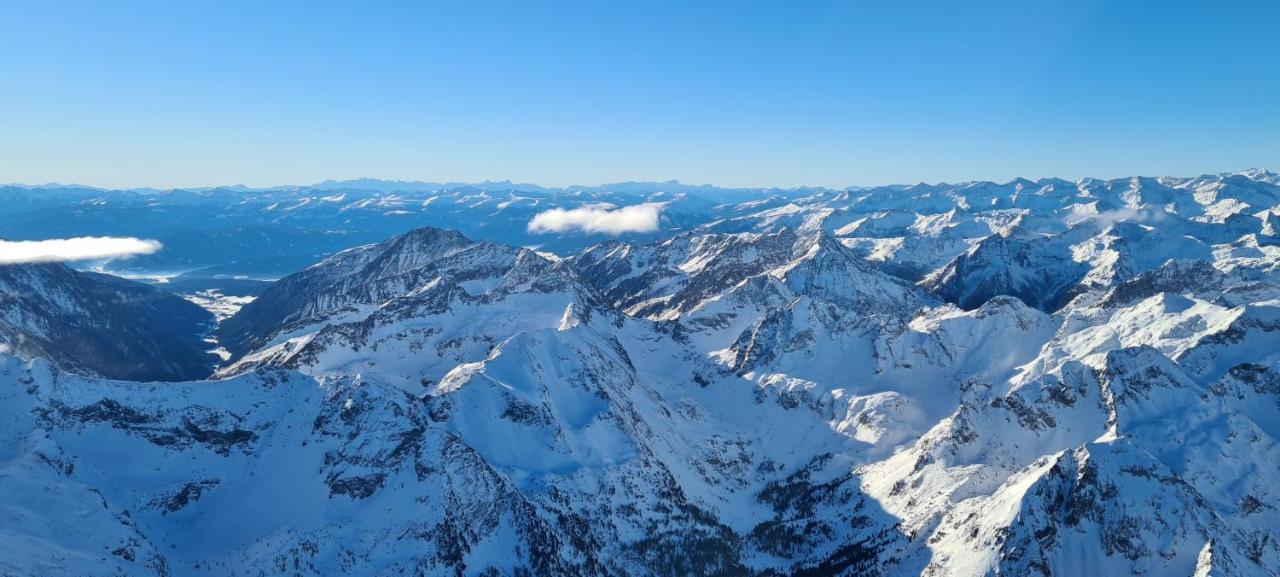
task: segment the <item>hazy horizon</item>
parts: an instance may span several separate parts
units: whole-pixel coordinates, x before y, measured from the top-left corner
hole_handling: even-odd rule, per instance
[[[533,187],[546,190],[593,189],[619,185],[644,184],[676,184],[684,187],[753,190],[775,189],[780,190],[818,189],[839,190],[923,185],[932,186],[958,185],[985,182],[1004,184],[1023,179],[1035,182],[1043,180],[1061,180],[1072,182],[1087,180],[1106,181],[1129,178],[1192,178],[1252,172],[1276,173],[1274,169],[1268,167],[1252,166],[1241,169],[1179,174],[1126,174],[1110,176],[1087,175],[1076,177],[1049,175],[1017,175],[1006,178],[983,178],[953,181],[892,182],[868,184],[857,183],[833,186],[800,184],[792,186],[752,185],[731,186],[714,183],[682,181],[678,179],[654,179],[611,181],[588,184],[573,182],[563,185],[552,185],[536,182],[523,182],[512,179],[491,179],[468,181],[433,179],[390,179],[374,177],[360,177],[344,179],[323,179],[308,183],[292,183],[261,185],[250,185],[243,183],[221,184],[202,184],[179,186],[133,186],[115,187],[76,182],[7,182],[0,185],[35,189],[60,187],[95,189],[109,191],[154,190],[198,190],[244,188],[248,190],[265,190],[314,187],[364,181],[391,184],[457,186],[490,185],[508,183],[514,187]]]

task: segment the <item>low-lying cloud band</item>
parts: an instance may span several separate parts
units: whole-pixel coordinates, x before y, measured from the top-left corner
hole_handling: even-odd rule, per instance
[[[158,241],[128,237],[78,237],[74,238],[31,241],[8,241],[0,240],[0,264],[8,264],[75,261],[124,258],[137,255],[154,253],[163,246]]]
[[[659,215],[666,203],[646,203],[618,208],[608,204],[590,205],[568,210],[559,208],[547,210],[535,215],[528,225],[529,233],[555,233],[578,230],[590,233],[602,233],[614,235],[630,232],[653,232],[659,230]]]

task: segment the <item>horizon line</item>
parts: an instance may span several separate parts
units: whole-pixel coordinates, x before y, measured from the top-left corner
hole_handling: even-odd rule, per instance
[[[686,183],[678,179],[656,180],[627,180],[589,184],[572,184],[561,186],[550,186],[529,182],[517,182],[510,179],[471,181],[410,180],[372,177],[361,177],[345,179],[327,179],[308,184],[285,184],[262,186],[252,186],[241,183],[220,185],[184,186],[161,187],[157,186],[102,186],[78,183],[63,183],[54,181],[38,184],[11,182],[0,184],[0,188],[21,188],[32,190],[60,188],[96,190],[106,192],[161,192],[184,191],[239,190],[256,192],[298,190],[363,182],[392,185],[434,186],[443,189],[471,186],[511,185],[513,192],[528,188],[532,191],[565,191],[599,189],[614,186],[641,185],[663,185],[731,191],[798,191],[805,190],[850,191],[883,188],[905,188],[919,186],[960,186],[976,184],[1008,185],[1020,181],[1039,183],[1045,181],[1062,181],[1077,184],[1087,181],[1107,182],[1137,178],[1166,178],[1186,180],[1208,177],[1278,175],[1274,170],[1255,167],[1240,170],[1203,173],[1193,176],[1153,175],[1128,175],[1108,178],[1092,177],[1067,178],[1055,176],[1035,177],[1015,176],[1006,180],[980,179],[907,183],[903,182],[866,185],[850,185],[838,188],[822,185],[772,186],[727,186],[709,183]],[[352,187],[347,190],[373,190]]]

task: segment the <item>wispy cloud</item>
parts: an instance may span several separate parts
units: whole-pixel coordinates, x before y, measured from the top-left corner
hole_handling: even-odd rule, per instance
[[[614,235],[630,232],[650,232],[657,231],[659,227],[659,215],[666,203],[646,203],[620,208],[607,204],[590,205],[569,210],[561,209],[552,209],[536,214],[527,226],[530,233],[555,233],[578,230],[590,233],[602,233]]]
[[[154,253],[162,247],[158,241],[128,237],[79,237],[75,238],[32,241],[0,241],[0,264],[72,261],[126,258],[137,255]]]

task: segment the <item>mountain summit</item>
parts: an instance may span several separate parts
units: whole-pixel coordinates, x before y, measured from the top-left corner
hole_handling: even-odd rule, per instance
[[[505,231],[414,226],[373,242],[354,242],[276,280],[212,333],[230,355],[210,378],[199,335],[210,317],[159,289],[55,265],[0,266],[0,571],[4,575],[758,575],[986,576],[1189,575],[1272,576],[1280,570],[1280,238],[1280,184],[1270,172],[1197,177],[927,185],[669,200],[661,230],[651,235],[597,238],[570,233],[586,246],[554,253],[498,242]],[[606,200],[619,207],[666,194],[639,182],[619,192],[454,190],[432,201],[334,186],[322,197],[300,190],[274,191],[281,220],[316,218],[338,237],[364,213],[436,206],[506,224],[505,210]]]

